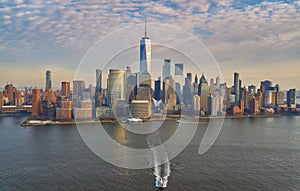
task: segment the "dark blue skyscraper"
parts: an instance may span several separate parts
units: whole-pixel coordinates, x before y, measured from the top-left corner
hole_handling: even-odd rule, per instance
[[[161,98],[161,82],[160,77],[159,79],[155,81],[154,94],[154,99],[156,100],[160,100]]]
[[[287,91],[287,102],[288,106],[290,106],[296,104],[296,89],[289,89],[289,91]]]

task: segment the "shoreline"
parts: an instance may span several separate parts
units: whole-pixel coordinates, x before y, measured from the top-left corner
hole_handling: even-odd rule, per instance
[[[143,120],[143,122],[152,121],[162,121],[160,120],[172,121],[180,119],[180,118],[194,120],[200,120],[221,119],[241,119],[250,118],[248,119],[261,118],[277,117],[286,116],[297,116],[299,115],[275,114],[273,115],[249,115],[229,116],[213,116],[215,117],[207,116],[190,116],[172,115],[165,118],[154,118],[147,120]],[[115,119],[103,119],[99,120],[95,119],[79,121],[74,120],[70,121],[62,121],[42,120],[28,120],[29,119],[26,120],[19,125],[22,126],[36,126],[57,125],[66,125],[87,124],[96,124],[100,122],[101,123],[116,123],[119,121]],[[126,118],[120,122],[124,122],[127,123],[127,122]]]

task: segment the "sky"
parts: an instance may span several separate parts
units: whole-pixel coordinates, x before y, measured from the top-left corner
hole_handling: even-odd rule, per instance
[[[206,46],[215,59],[227,84],[232,85],[234,72],[239,72],[244,85],[248,86],[250,84],[259,85],[260,81],[267,79],[272,80],[274,84],[279,83],[283,89],[296,88],[300,90],[300,1],[284,0],[279,1],[271,0],[200,0],[194,1],[186,0],[164,1],[94,0],[0,0],[0,87],[4,87],[7,82],[12,82],[16,87],[29,86],[43,87],[45,83],[45,71],[51,69],[53,85],[59,87],[60,81],[72,81],[75,77],[78,66],[87,52],[95,43],[116,31],[130,26],[143,24],[146,16],[148,23],[162,23],[179,28],[195,36]],[[138,43],[144,32],[136,33],[136,43]],[[91,74],[93,80],[95,74]],[[129,34],[123,33],[125,37]]]

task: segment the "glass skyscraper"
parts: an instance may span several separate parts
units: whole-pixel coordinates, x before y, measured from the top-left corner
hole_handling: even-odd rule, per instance
[[[163,81],[167,78],[171,77],[171,60],[169,59],[164,59],[163,72]]]
[[[145,35],[140,41],[140,73],[146,73],[146,72],[150,73],[151,61],[151,41],[147,35],[146,26],[146,22],[145,24]]]

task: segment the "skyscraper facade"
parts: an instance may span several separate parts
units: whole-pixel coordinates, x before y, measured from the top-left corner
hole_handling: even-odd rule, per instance
[[[205,74],[202,74],[198,88],[198,95],[200,95],[201,109],[207,111],[208,109],[208,102],[209,92],[209,88],[208,83],[204,75]]]
[[[156,100],[160,100],[161,98],[161,80],[159,79],[155,81],[154,92],[154,99]]]
[[[175,64],[175,75],[183,75],[183,64],[181,63],[177,63],[179,64]]]
[[[101,92],[102,84],[102,70],[100,69],[96,69],[96,93]]]
[[[51,89],[52,82],[51,81],[51,72],[52,71],[48,70],[46,72],[46,89]]]
[[[61,96],[68,97],[70,96],[70,82],[66,81],[62,81],[64,82],[61,82]]]
[[[289,89],[289,91],[287,91],[287,104],[288,106],[292,106],[292,105],[296,104],[296,89]]]
[[[145,24],[145,34],[140,41],[140,73],[150,73],[151,61],[151,41],[149,37],[147,37],[146,22]]]
[[[85,88],[85,84],[83,80],[74,80],[73,83],[73,96],[79,96],[81,97],[83,93],[83,91]]]
[[[125,81],[126,77],[125,72],[124,70],[116,69],[111,69],[109,70],[108,81],[108,94],[109,98],[115,97],[114,98],[117,100],[125,100]],[[108,100],[111,101],[113,100]]]
[[[234,75],[234,87],[235,101],[236,105],[239,101],[240,97],[240,87],[239,89],[240,85],[239,78],[239,73],[235,72]]]
[[[32,91],[32,112],[31,116],[33,117],[37,117],[39,114],[39,105],[40,93],[40,89],[34,88]]]
[[[171,75],[171,60],[169,59],[164,59],[163,72],[163,82],[167,77],[168,79]]]

